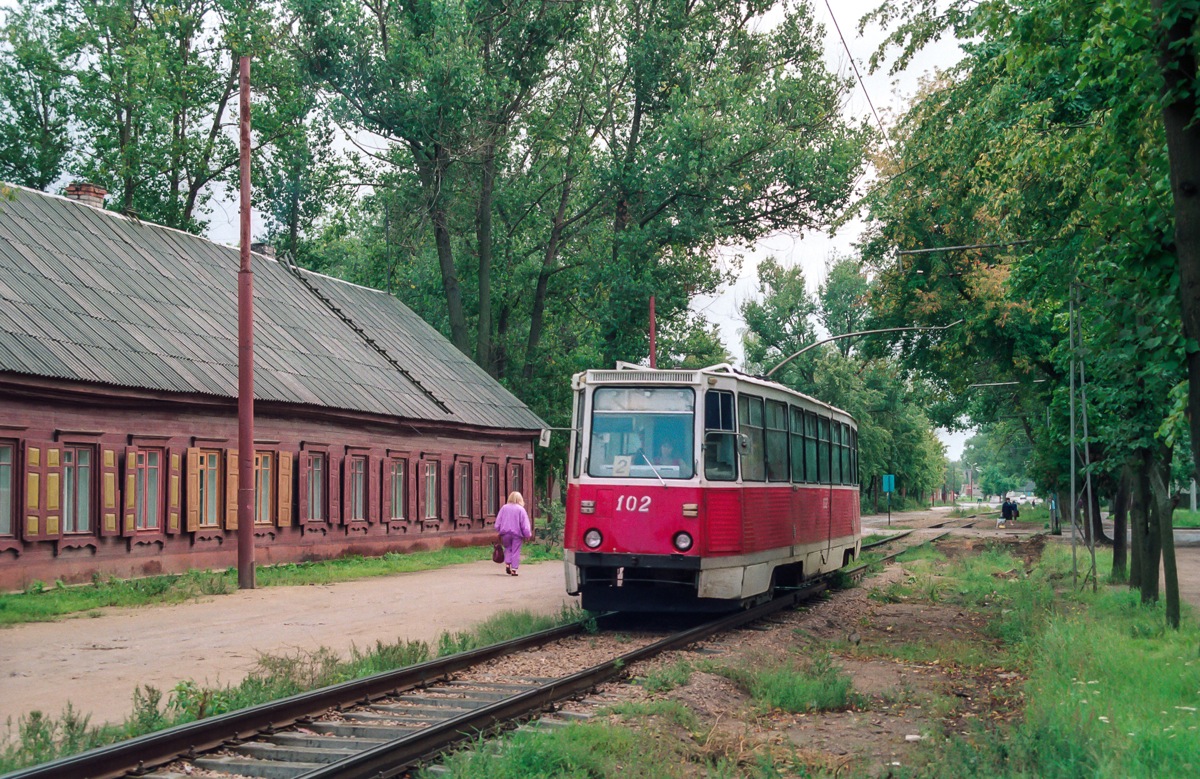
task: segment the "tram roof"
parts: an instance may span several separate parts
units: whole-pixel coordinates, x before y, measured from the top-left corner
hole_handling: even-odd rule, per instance
[[[614,369],[592,369],[576,374],[573,378],[573,386],[578,388],[581,382],[589,385],[604,384],[704,384],[710,376],[734,380],[739,383],[778,392],[803,400],[807,403],[845,416],[853,421],[853,417],[849,412],[774,381],[740,371],[726,362],[698,369],[660,369],[619,361]]]

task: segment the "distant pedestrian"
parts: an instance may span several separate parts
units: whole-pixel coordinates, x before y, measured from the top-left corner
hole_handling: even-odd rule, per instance
[[[1015,502],[1011,501],[1005,496],[1001,508],[1001,513],[998,522],[998,527],[1003,527],[1007,522],[1012,520],[1016,506]]]
[[[495,522],[495,528],[499,535],[503,549],[507,575],[517,576],[520,562],[520,553],[523,542],[532,537],[532,527],[528,513],[525,509],[522,495],[517,491],[513,491],[508,497],[507,502],[498,512]]]

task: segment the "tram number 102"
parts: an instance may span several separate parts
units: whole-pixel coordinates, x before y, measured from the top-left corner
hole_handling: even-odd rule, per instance
[[[620,495],[616,501],[616,511],[630,512],[648,513],[650,508],[651,500],[650,496]]]

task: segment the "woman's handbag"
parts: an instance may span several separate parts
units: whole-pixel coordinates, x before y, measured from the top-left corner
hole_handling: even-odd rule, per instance
[[[505,552],[500,542],[496,541],[493,545],[492,556],[492,561],[496,563],[503,563],[505,560]]]

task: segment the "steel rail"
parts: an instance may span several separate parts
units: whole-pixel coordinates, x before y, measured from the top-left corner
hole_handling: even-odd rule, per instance
[[[4,775],[0,779],[110,779],[145,772],[185,755],[191,755],[218,747],[228,742],[244,740],[339,706],[361,702],[425,685],[482,662],[543,644],[584,631],[586,621],[547,630],[508,641],[292,696],[288,698],[174,727]]]
[[[868,549],[887,544],[905,537],[914,532],[913,530],[906,530],[899,533],[871,542],[862,544],[860,548],[863,549]]]
[[[591,668],[548,683],[538,688],[472,711],[300,775],[295,779],[389,779],[405,773],[421,760],[437,754],[452,744],[474,737],[505,723],[546,709],[556,702],[576,696],[620,675],[627,666],[671,649],[679,648],[787,608],[826,589],[827,583],[823,580],[816,580],[808,586],[766,603],[678,633]]]

